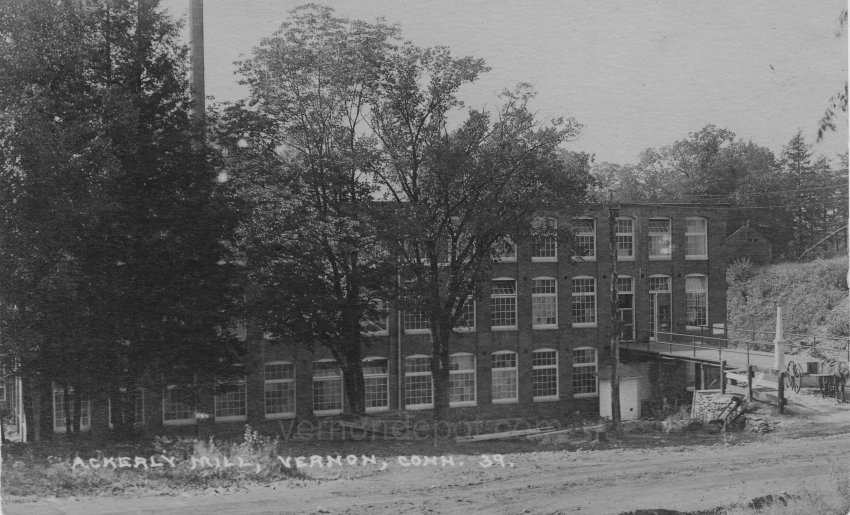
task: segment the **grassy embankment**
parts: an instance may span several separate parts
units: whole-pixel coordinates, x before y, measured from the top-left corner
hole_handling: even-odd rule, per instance
[[[729,334],[734,339],[770,341],[774,338],[776,306],[782,306],[784,331],[788,342],[810,344],[811,340],[790,335],[812,335],[817,337],[817,346],[826,355],[831,355],[830,349],[846,349],[846,339],[850,334],[850,308],[847,283],[848,263],[846,257],[802,263],[786,263],[761,267],[733,264],[728,269],[727,278],[729,285],[727,299]],[[838,353],[835,357],[841,359],[843,353]],[[845,351],[842,359],[848,359]]]

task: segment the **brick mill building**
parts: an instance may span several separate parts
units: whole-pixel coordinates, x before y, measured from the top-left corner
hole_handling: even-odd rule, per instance
[[[607,210],[601,208],[582,217],[554,220],[558,225],[569,224],[576,238],[579,256],[567,255],[552,241],[515,245],[515,252],[495,264],[491,281],[483,285],[481,297],[469,304],[464,326],[455,331],[451,357],[449,418],[458,420],[595,418],[600,413],[600,370],[610,365],[610,271]],[[725,208],[715,206],[622,204],[617,222],[619,312],[625,340],[654,340],[660,332],[725,336],[726,308]],[[216,394],[213,386],[162,384],[140,390],[136,403],[136,421],[148,431],[161,432],[187,426],[205,433],[241,430],[245,423],[273,432],[281,419],[313,420],[340,415],[345,411],[342,372],[326,349],[317,345],[312,351],[267,338],[250,326],[239,336],[247,340],[246,376],[225,393]],[[433,405],[430,332],[424,316],[391,310],[388,319],[369,325],[363,349],[367,412],[378,417],[405,413],[427,417]],[[109,401],[83,401],[82,427],[108,427]],[[56,432],[65,431],[62,390],[54,391],[53,427]]]

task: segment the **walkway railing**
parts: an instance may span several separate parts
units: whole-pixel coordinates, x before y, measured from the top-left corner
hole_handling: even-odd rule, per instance
[[[773,354],[775,345],[773,341],[757,341],[742,339],[724,338],[695,334],[666,332],[644,333],[638,334],[636,339],[629,341],[620,341],[621,348],[641,350],[681,357],[690,357],[698,360],[722,362],[725,355],[737,355],[745,359],[746,366],[752,364],[751,358],[755,355],[762,357]],[[808,344],[798,339],[785,339],[784,348],[786,354],[796,354],[805,349],[816,358],[821,357],[825,350],[824,346],[817,346],[816,342]],[[850,362],[850,340],[842,348],[830,347],[829,352],[843,353]],[[716,351],[716,360],[712,353]],[[788,335],[792,337],[802,335]]]

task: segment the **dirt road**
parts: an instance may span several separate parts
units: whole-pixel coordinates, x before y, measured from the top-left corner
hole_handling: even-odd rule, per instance
[[[576,513],[611,514],[643,508],[690,510],[712,508],[785,491],[791,494],[802,489],[830,489],[836,474],[850,474],[850,435],[843,434],[825,437],[772,439],[740,445],[699,447],[673,447],[649,449],[615,449],[587,452],[552,451],[505,455],[505,467],[495,465],[483,469],[481,456],[454,456],[454,466],[401,466],[397,460],[389,460],[385,471],[379,465],[357,466],[344,470],[345,479],[283,483],[273,487],[256,487],[236,493],[123,498],[53,499],[36,503],[4,505],[4,513],[17,514],[195,513],[199,514],[320,513]],[[306,470],[312,476],[340,474],[340,468]]]

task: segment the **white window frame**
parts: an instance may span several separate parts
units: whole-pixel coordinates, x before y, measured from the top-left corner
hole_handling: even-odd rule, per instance
[[[514,331],[518,329],[517,321],[518,317],[517,294],[517,282],[515,278],[502,277],[498,277],[491,280],[490,309],[490,327],[491,331]],[[507,300],[509,303],[512,299],[513,321],[513,325],[494,325],[494,313],[495,315],[494,305],[497,300]],[[493,293],[493,285],[498,281],[505,282],[509,281],[513,283],[513,294]]]
[[[344,395],[344,385],[342,368],[336,360],[331,358],[325,358],[313,362],[312,385],[312,396],[313,394],[312,404],[313,414],[317,416],[335,415],[343,413],[345,400]],[[339,403],[339,408],[324,409],[316,410],[316,386],[317,382],[331,382],[338,381]],[[316,376],[316,363],[334,363],[339,373],[333,376]]]
[[[513,249],[513,252],[500,255],[497,259],[501,262],[517,262],[518,249],[517,245],[510,237],[506,236],[502,238],[507,246]]]
[[[541,276],[532,278],[532,329],[558,329],[558,291],[557,280],[555,277]],[[554,309],[554,322],[537,323],[537,309],[540,302],[545,303],[546,300],[550,301]],[[535,292],[539,288],[538,283],[544,281],[551,282],[551,286],[553,287],[553,291],[549,292]]]
[[[591,248],[591,254],[583,256],[577,255],[572,256],[573,260],[582,261],[587,261],[591,262],[596,261],[597,239],[596,234],[597,226],[596,219],[591,217],[577,217],[572,220],[572,226],[574,233],[574,239],[583,238],[590,238],[592,243]],[[575,230],[575,221],[588,221],[592,226],[592,231],[586,232],[579,232]],[[578,245],[574,243],[574,247],[578,248]]]
[[[297,384],[295,378],[296,374],[295,365],[293,362],[282,360],[276,360],[263,363],[264,390],[263,401],[264,415],[266,419],[283,419],[295,417],[297,406]],[[278,384],[290,384],[289,389],[292,401],[291,405],[292,407],[291,411],[273,412],[269,414],[268,407],[268,394],[272,391],[269,387]],[[271,365],[287,365],[291,366],[292,376],[288,378],[274,378],[270,379],[267,375],[267,367]]]
[[[648,219],[648,256],[649,260],[663,261],[672,259],[672,219],[664,217],[653,217]],[[661,232],[653,231],[653,222],[662,222],[666,223],[667,228],[666,232]],[[666,248],[667,253],[653,254],[653,249],[658,248]],[[661,238],[661,245],[653,243],[655,239]],[[662,244],[666,241],[666,245]]]
[[[597,327],[598,322],[597,287],[597,283],[596,278],[589,276],[577,276],[571,278],[571,297],[572,301],[571,310],[571,319],[572,327],[578,328],[589,327]],[[577,298],[590,297],[591,295],[593,299],[593,321],[589,322],[575,322],[575,312],[577,304],[576,302]],[[575,292],[575,280],[590,280],[593,287],[593,292]]]
[[[415,354],[405,357],[404,363],[404,379],[405,392],[404,397],[405,405],[405,409],[412,410],[433,409],[434,389],[433,380],[433,376],[430,365],[430,357],[422,354]],[[427,377],[427,381],[430,386],[430,396],[431,402],[427,403],[408,404],[408,379],[415,377]],[[421,360],[424,359],[428,369],[427,371],[407,371],[408,361],[413,359]]]
[[[636,223],[635,218],[626,216],[616,217],[615,229],[615,233],[617,245],[617,261],[634,261],[636,252],[637,251],[636,246],[635,231]],[[621,255],[621,243],[625,243],[630,241],[631,255]],[[620,222],[629,222],[631,227],[631,231],[625,232],[620,230]]]
[[[493,404],[514,404],[518,402],[518,354],[513,351],[496,351],[491,354],[491,399]],[[510,356],[513,362],[512,366],[497,366],[497,357]],[[503,389],[497,387],[505,386],[504,391],[510,390],[510,382],[514,386],[510,396],[502,397],[497,397],[497,390],[500,394]],[[503,381],[496,379],[500,377],[507,377],[508,381]]]
[[[454,353],[450,355],[449,385],[449,407],[455,407],[477,406],[477,364],[475,355],[467,352],[460,353]],[[451,398],[452,397],[453,381],[457,381],[457,376],[468,376],[471,374],[472,380],[472,400],[466,400],[452,401]],[[472,364],[471,369],[453,369],[458,364],[453,360],[460,357],[471,358]]]
[[[214,394],[213,410],[214,420],[217,422],[222,422],[243,421],[247,419],[247,381],[244,375],[237,378],[226,380],[216,380],[216,386],[228,383],[236,386],[236,390]],[[241,409],[242,413],[234,415],[224,415],[218,416],[220,411],[230,411],[229,404],[234,393],[242,397]]]
[[[686,220],[686,251],[685,260],[708,260],[708,219],[703,217],[688,217]],[[705,250],[704,254],[690,254],[691,248],[691,239],[700,238],[702,241],[702,245]],[[691,232],[688,224],[693,221],[700,221],[703,225],[703,232]]]
[[[471,325],[459,325],[453,328],[455,332],[476,332],[476,324],[477,310],[476,301],[470,295],[464,303],[464,312],[463,319],[467,320],[471,320]]]
[[[539,217],[532,222],[534,226],[549,225],[555,231],[555,235],[536,238],[532,246],[532,262],[557,262],[558,258],[558,245],[557,236],[558,220],[553,217]],[[539,255],[538,255],[541,245],[548,254],[551,247],[553,255]]]
[[[364,392],[365,411],[368,413],[385,411],[389,411],[389,360],[381,356],[370,356],[362,359],[363,366],[364,384],[365,389]],[[381,406],[368,406],[369,398],[369,391],[366,383],[370,380],[383,380],[384,384],[383,389],[385,404]],[[367,362],[384,361],[385,371],[382,373],[367,372],[368,365]]]
[[[52,403],[53,411],[52,415],[53,433],[66,433],[66,422],[64,406],[64,388],[58,387],[54,384],[52,394]],[[86,431],[91,429],[91,403],[89,398],[81,398],[81,402],[80,431]],[[74,413],[74,403],[72,400],[70,412],[73,421]],[[57,414],[61,414],[61,427],[56,423],[60,420],[57,418]],[[68,388],[69,394],[73,394],[74,388]],[[57,395],[61,396],[57,407]]]
[[[635,281],[633,277],[628,275],[619,275],[617,279],[620,282],[628,280],[630,288],[628,292],[620,289],[620,285],[618,283],[618,306],[617,310],[618,318],[620,318],[621,311],[627,310],[631,312],[632,326],[630,333],[623,332],[622,337],[624,341],[635,341]],[[631,295],[631,306],[628,308],[619,308],[619,297],[626,294]]]
[[[572,374],[571,374],[573,389],[573,398],[590,398],[599,396],[598,365],[598,352],[596,348],[584,346],[582,347],[573,348],[573,353]],[[593,378],[593,392],[588,392],[576,393],[576,378],[578,369],[591,368],[591,366],[593,370],[592,374]],[[593,351],[593,363],[588,362],[576,363],[576,351],[587,351]]]
[[[533,402],[538,402],[557,401],[560,397],[560,384],[559,361],[558,350],[551,348],[535,349],[532,353],[532,388]],[[536,383],[535,371],[540,370],[554,370],[555,386],[555,393],[547,395],[534,395],[534,387]],[[537,356],[543,353],[554,353],[554,363],[536,364]]]
[[[181,385],[171,384],[166,385],[163,391],[162,404],[162,409],[163,425],[191,425],[197,423],[197,407],[181,401],[175,402],[168,402],[169,392],[179,388],[187,389],[190,388],[194,388],[194,385],[189,383]],[[185,406],[188,409],[182,411],[190,411],[191,417],[167,420],[166,419],[166,407],[168,404]]]
[[[404,334],[408,335],[419,334],[431,334],[430,322],[424,312],[407,311],[403,311],[401,316],[402,320],[402,326]],[[415,325],[428,325],[424,328],[422,327],[408,328],[408,322],[413,319],[413,317],[422,322]]]
[[[361,334],[373,336],[385,336],[389,334],[389,314],[387,311],[387,315],[383,319],[383,323],[381,326],[380,321],[368,320],[361,320]],[[375,306],[380,310],[386,310],[386,304],[383,300],[375,301]]]
[[[686,284],[685,288],[686,300],[685,304],[686,310],[685,317],[687,330],[701,330],[710,329],[709,322],[709,316],[708,293],[709,289],[707,276],[703,274],[690,274],[685,277]],[[691,297],[692,294],[702,294],[704,305],[705,326],[689,325],[690,320],[688,320],[688,310],[690,309]],[[689,279],[702,279],[704,290],[689,290],[687,284]]]
[[[672,276],[661,274],[654,274],[649,276],[647,283],[649,289],[648,291],[650,298],[650,306],[649,310],[650,318],[650,322],[649,326],[650,332],[649,337],[651,341],[657,341],[657,335],[660,331],[657,325],[655,309],[657,308],[657,295],[668,295],[669,303],[672,311]],[[652,280],[657,278],[665,278],[667,283],[667,289],[665,290],[652,289]],[[670,327],[667,331],[672,332],[672,327]],[[672,326],[672,315],[671,317],[671,326]]]

